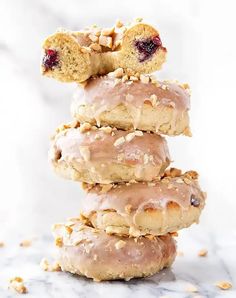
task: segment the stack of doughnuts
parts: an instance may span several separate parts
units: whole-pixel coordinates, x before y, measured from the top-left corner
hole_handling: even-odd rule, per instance
[[[139,21],[126,27],[119,21],[113,28],[103,29],[94,26],[83,31],[76,32],[60,31],[47,38],[43,46],[42,73],[61,81],[79,83],[71,108],[74,121],[58,127],[52,141],[49,153],[49,159],[55,172],[64,178],[81,182],[86,194],[83,200],[83,207],[77,217],[69,219],[64,223],[54,225],[53,232],[58,250],[58,261],[63,271],[85,276],[97,281],[120,279],[128,280],[132,278],[150,276],[171,265],[176,257],[176,243],[174,237],[177,231],[198,222],[205,203],[205,194],[201,190],[198,183],[198,174],[194,171],[183,172],[177,168],[169,168],[171,160],[165,136],[191,135],[188,112],[190,105],[190,94],[188,85],[172,81],[158,81],[153,75],[147,74],[159,69],[165,60],[166,50],[163,46],[158,31],[152,27]]]

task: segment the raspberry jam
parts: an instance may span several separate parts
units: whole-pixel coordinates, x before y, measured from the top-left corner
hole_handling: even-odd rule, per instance
[[[199,207],[200,205],[200,200],[193,195],[191,195],[190,201],[191,205],[195,207]]]
[[[46,72],[48,70],[51,70],[59,64],[59,59],[57,51],[50,49],[46,50],[45,51],[45,56],[43,58],[42,63],[45,68]]]
[[[139,61],[142,62],[146,61],[147,60],[156,52],[158,48],[162,46],[162,43],[158,35],[154,37],[140,40],[136,40],[134,44],[137,49],[139,53]]]

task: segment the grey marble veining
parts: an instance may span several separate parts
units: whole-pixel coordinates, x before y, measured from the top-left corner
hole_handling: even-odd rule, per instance
[[[32,241],[32,246],[27,248],[19,247],[19,241],[23,239],[11,239],[1,251],[0,268],[1,268],[0,287],[0,298],[5,297],[13,298],[17,295],[7,289],[9,277],[20,276],[24,278],[28,291],[27,297],[40,298],[71,298],[84,297],[88,298],[99,297],[128,298],[133,297],[138,298],[149,297],[147,298],[166,297],[176,298],[199,297],[236,297],[236,292],[235,288],[225,291],[218,289],[214,284],[219,281],[228,281],[235,285],[236,279],[236,258],[235,254],[236,248],[236,233],[227,234],[225,235],[210,233],[206,233],[202,227],[193,227],[192,229],[181,232],[178,238],[178,247],[179,251],[183,252],[183,256],[177,256],[176,260],[172,268],[164,270],[158,274],[149,278],[132,280],[128,282],[118,281],[97,283],[82,277],[78,277],[64,272],[44,272],[39,266],[40,260],[44,257],[52,260],[54,252],[52,237],[49,235],[38,238]],[[198,257],[198,251],[203,248],[207,249],[209,254],[205,257]],[[193,285],[197,288],[197,293],[188,292],[189,287]]]

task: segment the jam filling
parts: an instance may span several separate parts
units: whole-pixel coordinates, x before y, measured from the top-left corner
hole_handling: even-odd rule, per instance
[[[199,207],[200,205],[200,200],[193,195],[191,195],[190,201],[191,205],[195,207]]]
[[[45,68],[46,72],[48,70],[51,70],[59,64],[59,59],[57,51],[50,49],[46,50],[45,51],[45,56],[43,58],[42,63]]]
[[[158,48],[162,46],[162,43],[160,38],[158,37],[160,36],[156,36],[154,37],[140,40],[136,40],[134,44],[137,49],[139,53],[139,61],[142,62],[146,61],[147,60],[156,52]]]

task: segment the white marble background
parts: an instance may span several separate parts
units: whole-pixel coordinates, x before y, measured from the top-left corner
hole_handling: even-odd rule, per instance
[[[226,235],[228,251],[228,256],[233,256],[233,252],[236,248],[235,242],[230,243],[230,236],[234,233],[236,226],[235,168],[236,164],[235,152],[236,108],[235,89],[236,43],[234,30],[236,26],[235,11],[235,1],[172,0],[131,0],[127,1],[109,0],[66,1],[62,0],[53,1],[45,0],[0,0],[0,127],[1,131],[0,146],[1,165],[0,170],[0,240],[4,238],[44,234],[53,222],[60,221],[69,216],[76,215],[83,193],[78,184],[60,179],[53,174],[47,162],[47,153],[50,134],[54,132],[55,127],[62,122],[70,120],[69,107],[75,86],[71,84],[64,84],[42,77],[39,72],[41,45],[44,38],[59,27],[63,27],[74,30],[93,23],[103,26],[111,26],[118,17],[125,21],[141,16],[159,28],[163,42],[169,50],[167,63],[158,74],[159,78],[176,79],[189,82],[192,87],[192,102],[191,119],[193,138],[180,137],[168,139],[175,166],[185,169],[195,169],[200,172],[202,186],[208,193],[208,203],[201,219],[200,230],[210,234]],[[235,257],[231,273],[235,275]]]

